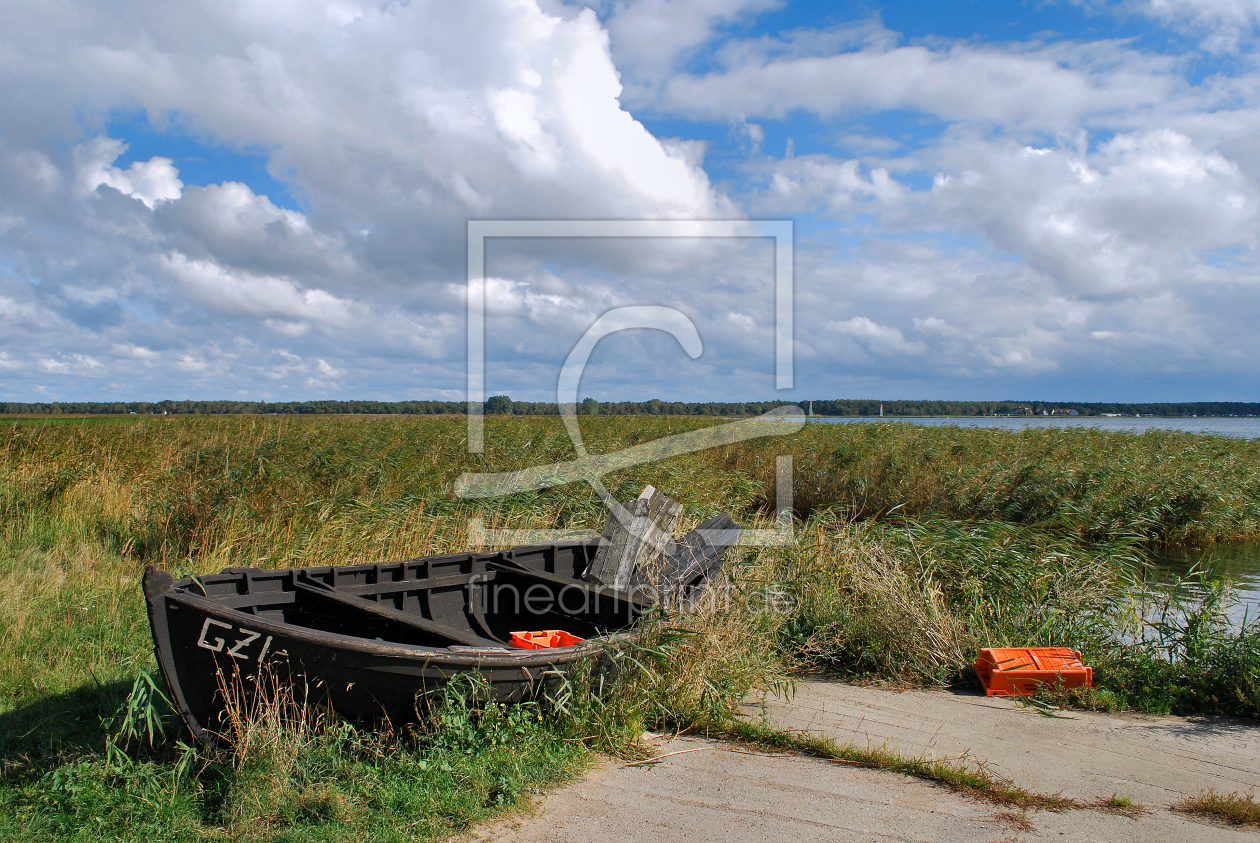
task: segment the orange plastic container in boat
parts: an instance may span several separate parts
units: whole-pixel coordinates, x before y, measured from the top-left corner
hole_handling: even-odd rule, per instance
[[[1081,663],[1081,652],[1065,648],[994,648],[981,650],[974,666],[988,696],[1015,696],[1033,694],[1045,686],[1068,688],[1094,686],[1092,668]]]
[[[544,630],[540,631],[510,632],[510,645],[517,648],[530,649],[541,649],[563,647],[581,643],[585,640],[562,630]]]

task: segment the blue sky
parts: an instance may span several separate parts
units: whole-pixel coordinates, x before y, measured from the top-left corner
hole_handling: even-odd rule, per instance
[[[787,219],[795,223],[795,387],[774,389],[772,255],[763,242],[497,242],[487,254],[487,389],[525,399],[552,400],[564,356],[599,315],[621,305],[658,304],[682,311],[702,335],[705,352],[692,361],[662,332],[619,333],[599,343],[581,387],[598,398],[718,400],[813,397],[1254,400],[1260,391],[1257,255],[1260,208],[1259,0],[1088,0],[872,4],[718,0],[607,0],[384,5],[353,0],[184,7],[150,2],[40,4],[7,2],[0,107],[0,400],[463,398],[465,361],[465,229],[468,219]]]
[[[158,129],[152,126],[145,111],[113,113],[103,125],[84,125],[83,132],[123,139],[128,147],[113,163],[124,171],[136,162],[145,162],[156,156],[170,158],[185,184],[205,185],[233,181],[246,184],[257,194],[266,196],[277,206],[297,211],[309,210],[309,203],[298,199],[303,196],[299,183],[282,172],[274,175],[269,171],[270,149],[222,143],[214,136],[185,123],[177,113],[169,116]]]

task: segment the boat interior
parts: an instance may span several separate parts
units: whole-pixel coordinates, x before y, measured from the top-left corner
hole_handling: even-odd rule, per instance
[[[580,580],[595,554],[599,539],[524,547],[495,552],[455,554],[388,563],[275,570],[236,567],[220,574],[178,581],[175,591],[205,597],[225,607],[274,622],[316,631],[403,644],[439,648],[506,648],[513,632],[556,628],[587,640],[631,627],[647,606],[632,595]]]

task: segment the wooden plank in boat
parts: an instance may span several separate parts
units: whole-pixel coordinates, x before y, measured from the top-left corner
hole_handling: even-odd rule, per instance
[[[635,570],[652,564],[671,541],[673,528],[682,508],[680,504],[648,484],[637,499],[609,514],[605,527],[604,538],[584,576],[588,580],[623,591],[629,587]]]
[[[641,610],[648,608],[648,604],[628,592],[593,583],[586,583],[561,576],[533,570],[509,563],[487,562],[487,569],[502,572],[508,575],[514,575],[535,582],[551,585],[561,590],[570,588],[587,591],[598,596],[606,597],[618,602],[627,603]]]
[[[444,576],[412,580],[389,581],[367,584],[340,584],[335,587],[340,591],[358,596],[395,594],[401,592],[409,592],[473,584],[491,581],[494,576],[483,573],[475,573],[469,574],[461,573]]]
[[[472,583],[489,582],[493,580],[493,574],[461,574],[413,580],[391,581],[369,584],[349,584],[336,586],[337,592],[357,596],[393,595],[402,592],[411,592],[468,585]],[[244,609],[291,604],[296,600],[295,592],[287,590],[271,590],[224,596],[212,595],[212,599],[224,606],[235,609]]]
[[[296,594],[292,591],[267,591],[239,595],[213,598],[219,605],[234,609],[242,609],[290,604],[295,602]]]
[[[297,577],[294,581],[295,589],[309,596],[335,603],[357,612],[373,615],[448,640],[452,643],[478,647],[499,647],[500,643],[437,622],[418,617],[413,614],[379,604],[363,597],[349,595],[310,578]]]
[[[663,591],[670,591],[702,579],[710,579],[720,570],[726,553],[737,543],[743,531],[727,513],[721,513],[701,523],[697,528],[688,532],[675,546],[673,552],[664,554],[656,583],[651,583]]]

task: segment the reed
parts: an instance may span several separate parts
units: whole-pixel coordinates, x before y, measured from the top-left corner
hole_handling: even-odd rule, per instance
[[[805,525],[803,540],[778,558],[778,577],[794,603],[781,629],[781,649],[795,670],[912,685],[958,685],[976,682],[971,665],[981,647],[1068,646],[1081,650],[1100,688],[1091,694],[1048,692],[1047,698],[1059,704],[1103,709],[1132,708],[1153,713],[1219,713],[1260,719],[1260,621],[1252,619],[1243,627],[1230,620],[1228,593],[1223,583],[1195,598],[1176,584],[1159,590],[1143,582],[1143,561],[1134,542],[1082,545],[1069,537],[1001,522],[960,522],[935,520],[901,525],[871,523],[836,527],[815,521]]]
[[[446,840],[483,820],[522,809],[535,794],[578,773],[590,756],[583,743],[564,740],[554,723],[544,721],[536,706],[473,706],[459,688],[450,689],[432,704],[430,729],[402,732],[362,730],[308,706],[278,683],[245,701],[225,682],[230,718],[223,737],[230,747],[219,751],[190,748],[173,738],[108,745],[103,753],[84,752],[39,770],[10,771],[0,789],[0,831],[11,840],[332,840]]]
[[[282,565],[355,560],[450,543],[460,537],[453,528],[470,512],[579,528],[595,526],[603,515],[596,495],[582,485],[514,496],[509,503],[460,503],[450,491],[461,471],[509,470],[573,458],[573,449],[557,418],[528,417],[487,420],[487,455],[465,454],[463,419],[235,417],[136,421],[106,425],[10,423],[0,428],[0,502],[5,542],[66,551],[88,542],[127,556],[174,565],[188,559],[237,560]],[[1007,431],[889,424],[818,425],[789,437],[755,440],[621,471],[607,478],[610,489],[630,498],[648,481],[672,493],[694,516],[723,508],[744,519],[772,510],[774,456],[794,455],[796,514],[831,512],[845,520],[865,520],[893,512],[912,517],[997,520],[1052,528],[1090,541],[1211,542],[1260,535],[1260,443],[1178,433],[1123,434],[1080,429]],[[605,453],[711,423],[701,419],[657,417],[595,417],[583,420],[589,450]]]
[[[795,499],[798,515],[806,517],[816,511],[830,511],[850,520],[864,520],[895,511],[907,516],[1002,521],[1050,528],[1094,542],[1133,538],[1152,543],[1208,543],[1256,536],[1260,531],[1260,443],[1194,434],[1150,431],[1140,434],[1106,432],[1082,428],[1026,429],[1016,432],[981,428],[927,427],[901,423],[867,423],[842,425],[809,425],[789,442],[795,465]],[[768,482],[773,475],[773,454],[786,451],[745,442],[724,456],[726,466]]]

